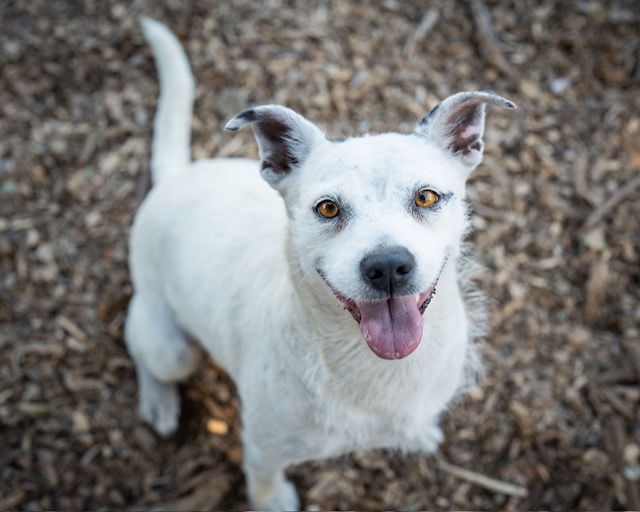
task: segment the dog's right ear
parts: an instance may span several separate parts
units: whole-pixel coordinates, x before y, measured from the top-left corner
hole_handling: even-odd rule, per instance
[[[314,144],[326,139],[324,134],[312,123],[291,109],[277,105],[265,105],[246,110],[233,118],[225,125],[225,130],[236,131],[248,124],[252,126],[259,148],[262,165],[261,172],[264,179],[273,187],[277,189],[280,181],[287,176],[308,157]]]

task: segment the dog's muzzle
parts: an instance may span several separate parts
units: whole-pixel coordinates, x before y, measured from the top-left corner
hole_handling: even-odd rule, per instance
[[[336,297],[359,324],[362,334],[370,349],[378,356],[385,359],[401,359],[412,353],[418,346],[422,338],[424,320],[422,315],[435,295],[437,284],[448,259],[446,257],[435,280],[428,289],[417,295],[400,295],[395,293],[380,300],[369,300],[357,301],[342,294],[330,283],[322,271],[318,268],[318,273]],[[398,269],[411,260],[397,251],[392,257],[381,258],[361,267],[362,272],[370,271],[373,279],[381,287],[393,289],[394,283],[401,288],[397,282],[402,284],[403,276],[413,273],[413,262],[410,268]],[[397,274],[394,278],[393,273]]]

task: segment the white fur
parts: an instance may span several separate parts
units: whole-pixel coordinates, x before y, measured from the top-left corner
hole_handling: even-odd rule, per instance
[[[296,509],[299,502],[293,486],[285,480],[283,470],[295,462],[338,455],[355,449],[385,447],[432,452],[442,439],[437,418],[465,382],[465,374],[473,370],[472,328],[458,281],[461,240],[467,227],[464,187],[469,170],[465,162],[425,136],[388,134],[349,139],[340,143],[327,141],[312,123],[283,107],[268,106],[264,112],[305,128],[289,132],[287,142],[301,162],[284,177],[264,163],[262,173],[272,187],[261,178],[259,162],[241,159],[215,159],[191,163],[184,161],[185,141],[185,104],[191,110],[191,76],[184,77],[186,58],[167,28],[148,19],[142,22],[159,64],[162,91],[153,147],[156,183],[138,212],[132,229],[130,263],[135,292],[127,319],[126,338],[140,378],[140,413],[162,434],[170,433],[177,426],[179,406],[175,383],[188,377],[197,365],[200,353],[189,337],[195,338],[234,378],[241,398],[246,475],[251,506],[260,509]],[[357,300],[375,298],[362,281],[358,264],[369,250],[382,245],[402,245],[416,257],[416,294],[430,287],[446,260],[433,300],[424,314],[423,340],[412,354],[400,360],[381,360],[368,347],[357,324],[321,278],[318,271],[343,295]],[[452,197],[438,209],[417,218],[408,211],[414,189],[425,186]],[[313,205],[324,198],[339,196],[349,208],[349,219],[341,229],[318,217]],[[264,159],[273,149],[255,129]],[[174,133],[174,144],[157,133]],[[166,112],[177,112],[177,128]],[[231,130],[247,123],[230,121]]]

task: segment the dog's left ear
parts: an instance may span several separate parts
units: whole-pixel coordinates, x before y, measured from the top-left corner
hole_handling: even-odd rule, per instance
[[[419,135],[428,137],[438,145],[458,158],[472,171],[482,160],[483,144],[482,138],[484,130],[485,104],[491,104],[507,108],[517,108],[513,102],[489,92],[461,92],[447,98],[431,110],[416,126],[415,133]]]
[[[264,179],[273,187],[277,189],[281,180],[287,176],[307,158],[313,145],[325,139],[324,134],[312,123],[291,109],[278,105],[265,105],[246,110],[233,118],[225,125],[225,130],[236,131],[248,124],[252,126],[259,148],[262,165],[261,172]]]

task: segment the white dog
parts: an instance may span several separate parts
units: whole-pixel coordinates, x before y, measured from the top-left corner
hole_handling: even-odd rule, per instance
[[[485,103],[512,108],[516,105],[491,93],[467,92],[453,95],[432,110],[411,133],[391,133],[330,140],[313,123],[284,106],[268,105],[247,110],[229,121],[225,129],[234,131],[251,124],[259,146],[261,162],[235,158],[190,162],[190,126],[194,89],[187,59],[176,38],[162,24],[145,18],[142,23],[159,69],[161,92],[153,142],[152,175],[154,186],[138,212],[132,229],[130,263],[135,291],[126,322],[126,341],[138,369],[140,413],[162,435],[175,430],[180,412],[176,383],[190,376],[200,361],[200,351],[190,339],[197,339],[234,379],[242,402],[244,465],[251,505],[258,509],[295,509],[300,505],[295,489],[284,477],[285,467],[302,461],[334,456],[359,448],[389,447],[431,453],[442,439],[437,418],[464,384],[473,356],[473,322],[460,285],[461,242],[467,228],[465,181],[482,158]]]

